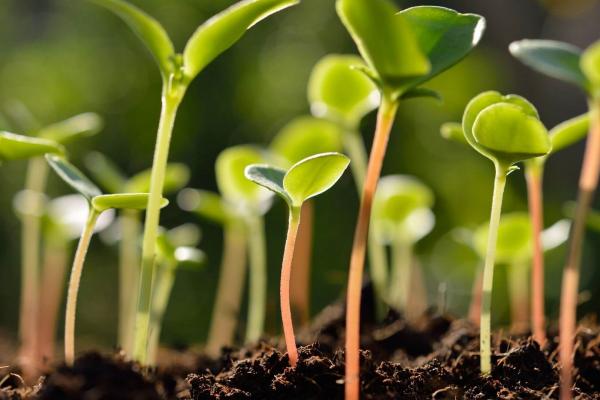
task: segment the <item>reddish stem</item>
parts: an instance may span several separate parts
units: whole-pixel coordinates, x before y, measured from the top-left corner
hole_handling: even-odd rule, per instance
[[[532,228],[533,254],[531,277],[531,300],[532,324],[533,338],[542,346],[546,343],[545,300],[544,277],[544,259],[541,238],[541,233],[543,229],[543,208],[542,179],[541,168],[537,167],[527,168],[526,176],[529,210]]]
[[[303,325],[309,322],[310,314],[310,285],[311,267],[312,245],[313,221],[314,209],[312,201],[307,201],[301,207],[302,221],[299,226],[297,241],[294,253],[291,277],[291,301],[294,312],[298,315],[297,320]]]
[[[559,327],[560,333],[559,345],[561,368],[560,396],[561,400],[568,400],[572,398],[574,343],[576,328],[576,314],[581,256],[587,215],[597,186],[600,167],[600,101],[596,100],[591,109],[593,117],[587,142],[580,176],[577,206],[573,223],[570,234],[570,242],[568,258],[563,273]]]
[[[346,328],[346,339],[345,350],[346,354],[345,387],[345,400],[358,400],[360,391],[360,361],[359,357],[360,337],[360,312],[361,294],[367,238],[373,198],[380,175],[390,133],[398,103],[384,96],[378,114],[376,128],[365,180],[354,238],[349,271],[347,295]]]
[[[295,368],[298,358],[298,354],[293,327],[290,303],[290,282],[291,272],[294,255],[294,249],[300,221],[300,207],[290,207],[290,215],[287,235],[283,257],[280,284],[280,303],[283,329],[290,365]]]

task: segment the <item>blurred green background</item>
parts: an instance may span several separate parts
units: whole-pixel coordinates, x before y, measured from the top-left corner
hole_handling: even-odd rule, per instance
[[[591,0],[551,1],[520,0],[452,1],[405,1],[402,6],[429,4],[449,6],[463,12],[476,12],[488,18],[483,43],[465,60],[427,86],[440,90],[445,101],[411,100],[402,104],[384,165],[384,174],[398,173],[413,174],[432,187],[436,196],[436,228],[417,248],[427,275],[430,302],[435,304],[439,282],[447,282],[448,308],[459,316],[465,314],[477,260],[443,237],[455,226],[476,227],[488,218],[493,171],[491,163],[471,150],[443,140],[438,133],[441,122],[458,120],[467,101],[482,90],[494,89],[524,95],[535,103],[547,127],[586,111],[585,97],[576,89],[528,70],[510,57],[506,48],[511,41],[527,37],[560,39],[584,47],[599,38],[600,2]],[[85,111],[96,111],[106,119],[104,132],[70,146],[72,161],[83,168],[83,157],[93,149],[109,155],[130,175],[150,166],[159,111],[160,79],[155,64],[141,43],[117,17],[82,0],[4,0],[0,9],[0,112],[14,101],[22,102],[45,124]],[[334,0],[302,0],[301,4],[275,16],[256,27],[201,74],[188,91],[176,122],[170,160],[186,163],[192,170],[191,187],[216,190],[213,164],[219,152],[229,146],[244,143],[266,144],[293,117],[308,113],[306,82],[314,62],[327,53],[357,53],[335,13]],[[206,337],[220,262],[222,237],[220,229],[178,209],[174,201],[163,211],[161,223],[169,228],[186,221],[198,222],[204,232],[201,247],[210,259],[204,272],[180,271],[165,319],[163,341],[170,344],[199,343]],[[312,283],[312,314],[343,294],[358,202],[349,172],[339,184],[316,201],[316,227]],[[94,344],[111,347],[116,341],[117,299],[117,248],[94,239],[81,284],[77,329],[83,348]],[[19,304],[19,222],[12,210],[13,195],[22,188],[26,163],[11,163],[0,167],[0,331],[15,339]],[[165,24],[176,45],[182,46],[194,29],[209,16],[232,4],[234,0],[131,0]],[[548,164],[545,185],[546,226],[564,217],[563,203],[574,199],[583,147],[582,143],[553,157]],[[267,328],[272,334],[279,331],[277,286],[287,213],[280,201],[266,217],[270,277]],[[600,310],[600,235],[588,232],[583,264],[582,288],[592,295],[581,306],[581,314]],[[564,246],[547,254],[547,306],[552,319],[557,316],[561,269],[565,253]],[[511,174],[503,211],[527,210],[523,172]],[[505,276],[499,267],[494,313],[497,324],[507,321]],[[371,144],[374,114],[365,118],[362,129],[366,144]],[[53,196],[68,193],[68,189],[52,175],[49,192]]]

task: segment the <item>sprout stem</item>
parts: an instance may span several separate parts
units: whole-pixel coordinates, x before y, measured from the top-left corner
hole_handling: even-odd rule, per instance
[[[560,389],[560,400],[567,400],[572,399],[574,343],[576,328],[576,316],[581,256],[587,216],[597,186],[600,167],[600,99],[590,101],[590,110],[591,118],[589,135],[587,140],[579,183],[578,199],[573,222],[571,228],[569,250],[566,264],[563,272],[560,314],[559,323],[559,348],[560,352],[559,357],[562,366],[560,376],[561,380]]]
[[[289,361],[292,367],[296,366],[298,358],[298,354],[293,327],[290,303],[290,280],[296,239],[300,222],[301,207],[291,206],[289,220],[288,229],[283,257],[280,284],[280,302],[283,330]]]
[[[482,375],[488,375],[491,371],[491,308],[494,268],[495,266],[495,256],[499,223],[500,222],[503,194],[506,182],[506,176],[508,172],[508,167],[496,163],[496,173],[494,185],[488,236],[487,248],[483,272],[482,285],[482,304],[480,322],[480,366]]]
[[[176,265],[166,263],[157,269],[153,291],[153,298],[152,302],[153,306],[151,314],[150,327],[150,332],[148,356],[148,365],[154,366],[156,363],[156,357],[160,341],[160,336],[163,318],[167,307],[175,280],[176,269]]]
[[[249,273],[249,291],[248,322],[246,332],[246,342],[257,342],[263,334],[266,308],[267,290],[266,244],[263,217],[253,215],[248,217],[246,221],[248,233]]]
[[[404,241],[396,239],[392,244],[392,264],[393,268],[391,272],[389,290],[389,302],[399,311],[406,314],[412,278],[412,263],[413,259],[411,246]]]
[[[222,263],[220,269],[220,274],[212,316],[212,320],[209,332],[206,352],[213,357],[218,356],[222,347],[232,345],[239,313],[246,271],[246,235],[243,224],[236,222],[231,222],[224,227],[224,238]]]
[[[74,258],[68,287],[65,320],[64,342],[65,348],[65,362],[69,365],[73,364],[75,356],[75,324],[77,300],[83,266],[97,219],[100,213],[90,208],[87,221],[83,229]]]
[[[511,313],[511,332],[518,334],[523,334],[527,332],[530,324],[529,309],[529,285],[528,287],[529,276],[528,271],[530,266],[526,263],[521,261],[517,261],[508,266],[508,283]]]
[[[121,239],[119,249],[119,331],[119,345],[127,357],[132,357],[133,336],[136,307],[136,299],[135,292],[131,288],[137,288],[139,284],[139,261],[138,238],[141,230],[139,218],[140,218],[140,212],[136,210],[122,210],[120,221],[121,231]]]
[[[183,96],[183,91],[172,91],[167,88],[163,91],[161,113],[150,180],[150,190],[145,220],[142,250],[141,272],[136,313],[133,353],[133,359],[145,365],[147,357],[150,313],[151,312],[152,284],[155,267],[155,250],[160,214],[161,202],[171,137],[177,110]]]
[[[532,163],[526,169],[526,176],[529,210],[532,228],[532,232],[533,258],[531,276],[531,299],[532,325],[533,337],[542,347],[546,341],[545,304],[544,303],[545,298],[544,281],[544,259],[541,238],[541,233],[543,229],[542,167]]]
[[[478,266],[471,292],[471,300],[468,313],[468,319],[474,327],[479,327],[480,323],[481,310],[482,296],[483,274],[482,270],[482,266]]]
[[[295,314],[298,315],[297,320],[303,325],[307,324],[310,319],[310,289],[311,267],[312,245],[314,210],[314,204],[310,199],[302,205],[302,221],[299,226],[297,242],[294,253],[291,277],[291,298],[292,308]]]
[[[43,212],[39,197],[45,190],[48,172],[48,166],[44,159],[39,156],[28,161],[25,189],[27,211],[22,217],[22,233],[21,237],[22,261],[20,329],[22,366],[23,364],[25,376],[33,376],[39,367],[41,362],[38,345],[38,325],[41,305],[39,301],[40,281],[41,216]]]
[[[346,334],[346,343],[345,347],[346,355],[345,392],[346,400],[358,400],[360,391],[360,361],[359,357],[360,339],[360,314],[361,292],[366,246],[373,198],[381,172],[383,162],[391,129],[397,109],[398,103],[388,96],[384,96],[378,112],[377,122],[365,183],[363,187],[351,258],[349,273],[347,295]]]

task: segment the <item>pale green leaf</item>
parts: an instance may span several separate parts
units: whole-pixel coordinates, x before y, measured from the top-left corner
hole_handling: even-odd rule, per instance
[[[118,193],[123,191],[126,183],[126,178],[118,166],[104,155],[98,152],[92,152],[85,157],[85,164],[95,181],[97,181],[108,193]]]
[[[148,193],[121,193],[117,194],[98,195],[93,198],[91,202],[92,205],[96,211],[101,212],[110,209],[125,209],[142,210],[146,209],[148,203],[149,195]],[[162,198],[160,205],[161,208],[168,205],[168,199]]]
[[[26,136],[3,131],[0,131],[0,161],[21,160],[44,155],[49,153],[60,154],[64,154],[64,149],[62,145],[50,140]]]
[[[267,165],[262,164],[254,164],[247,167],[246,166],[245,173],[246,178],[255,183],[275,193],[280,196],[290,205],[292,205],[292,200],[289,196],[284,188],[283,182],[286,172],[285,170]]]
[[[50,125],[43,128],[38,131],[38,137],[55,141],[59,143],[64,144],[81,137],[85,137],[94,135],[102,129],[103,125],[103,120],[98,114],[89,112],[89,113],[80,114],[59,122]]]
[[[515,212],[502,215],[498,229],[498,234],[496,248],[496,263],[503,264],[508,264],[525,261],[531,258],[532,250],[532,231],[530,219],[528,214],[523,212]],[[476,231],[473,238],[474,242],[474,247],[481,257],[484,258],[486,253],[489,224],[484,222]]]
[[[583,53],[581,57],[580,66],[584,74],[590,83],[590,88],[592,91],[594,96],[600,99],[600,41],[597,41],[587,48]]]
[[[189,168],[185,165],[180,163],[170,163],[166,166],[163,188],[163,193],[166,194],[174,193],[182,188],[189,182],[190,176]],[[127,192],[140,193],[150,192],[151,169],[147,169],[135,175],[128,180],[125,187]]]
[[[93,183],[76,167],[62,157],[54,155],[47,154],[46,159],[52,168],[62,180],[87,199],[87,201],[91,204],[93,198],[102,194],[99,188]]]
[[[233,219],[231,212],[226,205],[221,197],[216,193],[208,191],[187,188],[181,191],[177,198],[178,204],[183,210],[193,212],[204,218],[221,225],[224,225]]]
[[[590,121],[589,115],[586,113],[563,122],[553,128],[549,132],[549,134],[552,145],[552,154],[576,143],[584,138],[587,134],[589,129]]]
[[[441,125],[440,129],[440,133],[443,138],[459,143],[468,144],[465,137],[461,124],[456,122],[448,122]]]

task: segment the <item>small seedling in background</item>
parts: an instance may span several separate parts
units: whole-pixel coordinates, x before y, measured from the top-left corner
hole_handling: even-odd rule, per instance
[[[551,143],[545,127],[540,121],[535,107],[525,99],[516,95],[503,96],[497,92],[490,91],[479,94],[470,101],[464,112],[462,124],[465,137],[470,146],[493,162],[495,169],[494,189],[492,198],[491,213],[482,282],[482,308],[480,326],[481,373],[487,376],[491,371],[491,299],[498,227],[500,220],[503,194],[507,175],[516,169],[515,163],[548,154],[551,149]]]
[[[136,291],[131,289],[139,286],[139,242],[141,231],[141,210],[126,209],[121,212],[119,220],[119,303],[118,344],[127,357],[132,356],[134,326],[136,306]],[[86,157],[86,164],[96,181],[109,193],[149,193],[151,171],[149,169],[138,173],[129,178],[113,163],[105,156],[97,152],[93,152]],[[169,163],[165,171],[163,192],[165,196],[176,192],[184,187],[188,183],[190,176],[189,168],[183,164]]]
[[[77,299],[81,276],[85,259],[98,217],[105,211],[111,209],[136,209],[141,210],[145,209],[148,203],[148,193],[131,193],[103,195],[98,187],[94,184],[75,167],[63,158],[55,155],[47,155],[46,160],[61,179],[84,197],[88,204],[88,214],[75,255],[68,287],[65,320],[64,342],[65,348],[65,360],[67,364],[72,365],[75,357],[75,323]],[[164,198],[161,203],[163,207],[168,204]]]
[[[283,158],[287,163],[286,168],[305,158],[318,153],[333,152],[338,152],[342,150],[342,128],[336,123],[323,119],[306,116],[294,119],[284,126],[273,139],[270,146],[273,153]],[[302,214],[303,218],[299,227],[297,240],[294,252],[291,281],[291,305],[294,313],[302,324],[308,324],[310,317],[310,284],[314,211],[313,202],[308,201],[303,204]]]
[[[514,56],[533,69],[550,76],[574,84],[583,89],[588,98],[590,118],[590,128],[581,170],[577,200],[577,206],[570,236],[570,246],[564,271],[561,293],[560,328],[561,394],[561,399],[572,399],[573,350],[576,324],[576,317],[581,255],[587,215],[597,186],[600,167],[600,41],[595,42],[582,53],[580,49],[567,43],[545,40],[522,40],[511,43],[509,49]]]
[[[298,359],[298,355],[293,327],[289,295],[291,270],[297,233],[300,222],[302,203],[330,189],[339,179],[347,167],[350,161],[346,156],[338,153],[322,153],[304,159],[290,167],[287,171],[266,165],[251,165],[246,168],[245,174],[248,179],[274,192],[285,200],[289,208],[289,225],[283,257],[280,286],[280,301],[283,329],[290,365],[295,368]]]
[[[448,8],[427,6],[410,8],[399,12],[389,0],[337,0],[336,7],[341,20],[353,38],[367,66],[361,70],[375,82],[381,93],[381,104],[379,108],[376,128],[364,186],[362,190],[360,208],[356,227],[348,281],[346,328],[346,364],[345,391],[347,400],[358,400],[360,391],[359,360],[361,286],[372,201],[380,174],[390,132],[400,100],[420,96],[436,96],[436,92],[420,87],[424,83],[461,60],[476,46],[482,35],[485,25],[484,18],[473,14],[461,14]]]
[[[152,167],[149,203],[147,208],[142,247],[142,265],[134,341],[134,359],[144,364],[147,356],[152,283],[155,268],[154,263],[165,171],[167,165],[170,142],[177,111],[188,87],[198,74],[219,55],[230,47],[244,35],[245,31],[272,14],[295,4],[299,0],[243,0],[214,16],[199,26],[186,43],[183,53],[177,53],[171,40],[159,22],[133,5],[121,0],[89,0],[108,9],[121,18],[138,36],[152,54],[160,71],[163,83],[161,112],[156,141],[154,159]]]
[[[415,269],[414,245],[431,231],[435,223],[435,218],[430,209],[433,205],[434,197],[430,189],[415,178],[401,175],[392,175],[381,178],[374,199],[371,223],[371,234],[380,245],[391,245],[392,265],[386,293],[386,301],[397,310],[403,313],[407,320],[414,322],[426,309],[426,299],[416,299],[419,288],[421,294],[426,291],[422,288],[415,287],[415,282],[419,281],[415,276],[422,276],[422,272]],[[411,298],[416,301],[408,302]]]
[[[153,286],[153,313],[151,317],[148,365],[155,365],[160,339],[163,318],[170,298],[177,271],[183,269],[198,270],[205,265],[206,257],[202,251],[196,248],[200,237],[198,228],[190,223],[166,231],[162,230],[158,237],[157,250],[158,257],[157,261],[159,266]]]
[[[531,244],[533,248],[533,257],[531,287],[532,300],[531,304],[533,337],[542,346],[546,340],[546,329],[544,305],[545,298],[544,289],[544,264],[542,240],[543,220],[543,196],[542,183],[545,163],[549,156],[579,141],[586,135],[589,124],[589,116],[585,114],[565,121],[552,128],[549,132],[552,149],[548,155],[530,159],[525,162],[525,175],[527,183],[527,191],[530,217],[533,234]],[[441,134],[444,138],[467,145],[461,124],[450,122],[442,125]]]

